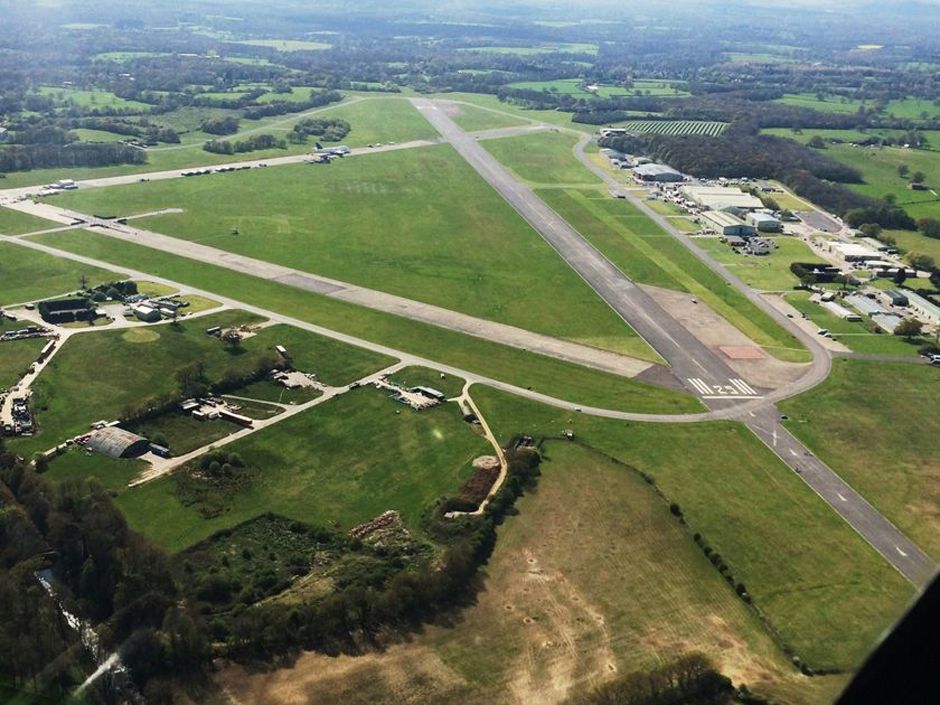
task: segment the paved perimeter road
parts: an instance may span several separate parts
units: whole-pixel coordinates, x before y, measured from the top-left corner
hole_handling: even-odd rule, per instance
[[[410,99],[443,136],[597,292],[617,312],[667,360],[681,383],[718,410],[739,402],[709,398],[698,385],[705,376],[708,389],[734,376],[729,367],[658,305],[529,189],[518,181],[471,136],[463,132],[431,99]],[[815,358],[803,379],[760,401],[747,403],[748,411],[740,420],[909,581],[920,588],[925,585],[937,570],[937,564],[782,426],[779,413],[771,401],[812,387],[827,376],[831,359],[826,351],[802,331],[797,331],[783,316],[740,280],[698,249],[688,238],[632,194],[627,194],[632,202],[747,297],[807,343]],[[586,159],[582,149],[590,137],[584,136],[575,148],[575,154],[610,187],[622,190],[622,185]]]

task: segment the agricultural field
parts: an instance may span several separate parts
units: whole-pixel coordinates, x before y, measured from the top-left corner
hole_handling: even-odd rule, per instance
[[[856,669],[885,628],[898,618],[915,592],[911,586],[786,466],[741,425],[727,422],[682,425],[621,423],[557,410],[491,389],[474,387],[471,391],[484,416],[503,441],[515,433],[527,433],[537,438],[558,436],[564,428],[573,432],[576,441],[650,476],[667,501],[678,504],[690,531],[700,533],[705,543],[721,555],[737,582],[743,582],[755,605],[793,652],[812,668]]]
[[[629,203],[611,198],[605,193],[580,189],[538,189],[539,196],[635,281],[694,294],[774,356],[788,361],[806,361],[809,354],[798,341],[709,269],[680,243]]]
[[[118,142],[129,138],[127,136],[101,130],[88,129],[78,128],[71,131],[79,141],[92,143],[111,142]]]
[[[600,179],[574,158],[572,151],[578,139],[575,134],[553,131],[489,140],[482,143],[484,147],[488,151],[522,180],[539,186],[576,185],[601,186]]]
[[[880,511],[935,559],[940,559],[940,467],[937,462],[937,439],[940,435],[940,374],[928,366],[836,359],[830,377],[819,387],[782,403],[779,408],[791,417],[786,426]],[[879,395],[877,403],[872,403],[872,388],[890,388],[891,394]]]
[[[126,62],[142,58],[150,58],[170,55],[166,52],[130,51],[112,51],[95,54],[93,58],[107,61]]]
[[[521,56],[531,56],[549,53],[596,54],[598,49],[596,44],[590,43],[540,43],[535,45],[525,46],[492,46],[486,45],[462,48],[460,51],[484,52],[502,54],[515,54]]]
[[[929,100],[917,98],[906,98],[899,100],[892,100],[887,103],[885,107],[884,112],[889,115],[897,118],[915,120],[930,119],[935,120],[940,118],[940,107],[935,100]]]
[[[88,285],[92,286],[122,278],[113,272],[55,257],[51,255],[14,244],[0,243],[0,306],[31,301],[66,294],[79,289],[83,275]]]
[[[813,109],[821,112],[842,113],[856,113],[860,107],[867,107],[863,101],[848,99],[842,96],[834,95],[827,95],[819,96],[814,93],[788,93],[774,101],[782,104]]]
[[[69,87],[39,86],[36,91],[41,95],[49,96],[63,105],[73,104],[77,106],[122,109],[137,111],[150,111],[151,105],[137,101],[124,99],[108,91],[102,90],[83,90]]]
[[[507,518],[486,572],[486,582],[473,603],[453,626],[430,625],[406,642],[364,655],[332,657],[313,653],[302,654],[292,666],[256,675],[232,666],[218,674],[218,684],[237,692],[246,704],[281,702],[286,692],[315,692],[328,701],[366,700],[377,705],[406,703],[420,681],[422,700],[480,705],[506,701],[555,703],[589,683],[655,666],[695,649],[710,655],[724,674],[779,703],[818,705],[831,702],[844,676],[801,677],[775,644],[755,614],[727,586],[668,509],[668,503],[632,469],[580,445],[552,442],[547,444],[537,489],[517,501],[518,515]],[[398,675],[404,667],[411,677],[403,681]]]
[[[184,212],[136,221],[144,228],[367,287],[377,287],[394,294],[551,335],[598,345],[605,338],[609,349],[651,359],[651,351],[529,227],[448,145],[353,157],[324,168],[302,164],[246,171],[196,180],[166,180],[56,195],[57,203],[87,213],[131,214],[175,206]]]
[[[691,95],[683,89],[684,83],[680,81],[652,79],[640,79],[633,81],[630,87],[617,85],[597,84],[587,84],[582,79],[573,78],[544,81],[525,81],[508,84],[508,88],[544,91],[583,98],[593,97],[608,98],[623,96],[640,95],[679,97]]]
[[[720,135],[727,123],[718,122],[683,120],[632,120],[616,124],[632,132],[661,134],[674,136],[685,135],[693,135],[716,136]]]
[[[315,51],[333,48],[331,44],[322,42],[299,40],[273,39],[251,39],[249,40],[241,40],[234,43],[246,45],[271,48],[281,52],[310,51]]]
[[[927,341],[920,339],[909,341],[902,337],[875,332],[875,327],[869,322],[850,322],[839,317],[811,301],[809,292],[797,291],[788,294],[785,300],[820,328],[828,329],[835,338],[854,352],[908,356],[913,358],[918,355],[918,347]]]
[[[209,518],[200,513],[200,502],[185,505],[178,496],[178,479],[170,476],[127,491],[117,499],[130,524],[171,552],[182,550],[219,530],[268,512],[316,525],[335,525],[347,529],[393,508],[399,511],[408,528],[418,530],[422,511],[437,498],[455,490],[469,474],[472,458],[490,451],[490,446],[463,422],[457,405],[449,404],[418,413],[391,400],[386,393],[369,387],[353,390],[325,404],[296,415],[226,446],[226,450],[240,455],[251,477],[240,486],[221,489],[221,495],[210,499],[222,509]]]
[[[781,236],[773,238],[778,247],[771,254],[764,256],[737,254],[727,245],[716,238],[698,238],[696,244],[710,254],[751,287],[761,291],[788,291],[801,282],[790,270],[790,265],[795,262],[811,263],[816,262],[823,263],[822,259],[815,255],[805,243],[792,237]]]
[[[561,398],[607,408],[657,413],[686,413],[702,411],[702,404],[690,396],[425,324],[381,313],[293,288],[280,283],[250,277],[222,268],[126,242],[118,241],[97,233],[81,232],[40,236],[44,243],[66,251],[77,252],[121,266],[131,267],[215,292],[220,295],[252,301],[258,306],[417,355]]]

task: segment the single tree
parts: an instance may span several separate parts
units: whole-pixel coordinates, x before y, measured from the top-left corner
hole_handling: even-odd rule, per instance
[[[903,178],[907,176],[909,172],[909,168],[907,164],[898,164],[897,170],[900,177]]]
[[[924,182],[926,177],[924,173],[920,171],[915,171],[911,176],[910,181],[916,184],[920,184]]]
[[[818,135],[814,135],[816,136],[811,137],[807,144],[810,147],[816,149],[825,149],[825,143],[822,137]]]
[[[897,326],[894,331],[895,335],[904,337],[909,340],[922,334],[923,324],[918,320],[911,318],[904,318]]]

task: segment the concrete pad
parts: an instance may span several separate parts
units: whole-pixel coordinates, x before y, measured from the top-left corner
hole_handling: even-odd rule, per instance
[[[809,363],[800,364],[781,361],[769,355],[758,345],[703,302],[693,303],[693,296],[686,292],[680,292],[642,284],[643,289],[669,314],[707,347],[717,352],[737,375],[753,387],[768,389],[776,389],[799,379],[805,371]],[[729,355],[726,350],[734,353]]]

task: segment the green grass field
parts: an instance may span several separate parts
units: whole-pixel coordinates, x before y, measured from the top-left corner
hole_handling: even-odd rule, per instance
[[[178,206],[184,213],[139,220],[141,227],[399,295],[473,315],[654,360],[652,351],[448,145],[350,158],[324,168],[301,164],[193,180],[168,180],[76,192],[57,197],[62,205],[88,213],[129,214]],[[239,229],[238,237],[231,236],[233,226]]]
[[[18,235],[57,226],[58,224],[36,216],[7,208],[0,207],[0,234],[9,235]]]
[[[424,367],[412,366],[402,369],[388,379],[392,382],[406,387],[419,386],[426,386],[434,388],[442,392],[449,398],[460,396],[466,380],[452,375],[444,375],[438,371]]]
[[[912,587],[743,426],[728,422],[686,425],[624,423],[563,412],[492,390],[473,388],[473,395],[487,420],[502,440],[521,432],[538,437],[559,435],[564,428],[572,430],[576,439],[650,475],[668,499],[679,504],[692,531],[701,533],[709,545],[723,557],[738,581],[744,582],[756,605],[795,653],[814,668],[856,668],[885,628],[899,616],[914,593]]]
[[[176,371],[198,360],[205,364],[206,376],[210,381],[220,381],[228,374],[243,375],[254,369],[260,360],[278,344],[290,345],[301,369],[317,373],[322,370],[325,378],[339,382],[348,381],[389,364],[388,358],[304,331],[278,326],[266,327],[257,335],[245,340],[240,351],[227,350],[217,338],[205,335],[204,330],[213,326],[227,326],[260,321],[258,317],[242,311],[225,311],[191,320],[182,319],[176,327],[168,324],[128,330],[102,331],[76,336],[69,340],[33,385],[39,430],[35,436],[11,441],[10,447],[25,454],[46,449],[89,428],[89,424],[99,419],[114,420],[130,407],[137,407],[143,400],[177,392]],[[108,365],[98,365],[99,360],[108,360]]]
[[[782,104],[813,109],[821,112],[838,113],[856,113],[864,103],[857,100],[845,99],[841,96],[827,95],[822,96],[822,100],[814,93],[799,93],[795,94],[789,93],[774,101]]]
[[[418,414],[392,400],[383,392],[370,388],[361,388],[253,434],[226,447],[242,456],[247,466],[261,472],[250,486],[234,494],[225,513],[207,520],[194,509],[181,504],[174,494],[175,480],[171,476],[125,492],[117,499],[132,525],[172,552],[178,551],[225,527],[231,526],[268,511],[317,525],[339,524],[344,530],[393,508],[400,511],[407,527],[417,529],[422,510],[440,496],[456,490],[469,472],[471,459],[488,451],[489,445],[462,422],[457,405],[445,405]]]
[[[116,459],[73,445],[60,455],[50,461],[44,476],[55,481],[62,481],[71,478],[82,478],[95,477],[108,491],[119,492],[125,490],[128,483],[147,467],[143,461],[131,459]]]
[[[785,296],[787,301],[820,328],[828,329],[835,338],[853,351],[861,353],[886,354],[916,357],[918,347],[923,341],[908,342],[905,338],[875,332],[875,328],[872,323],[847,321],[810,301],[810,292],[794,291]]]
[[[702,411],[701,403],[689,396],[484,340],[312,294],[271,281],[245,276],[229,270],[117,240],[95,233],[83,231],[41,236],[45,243],[64,250],[76,252],[118,265],[143,270],[240,300],[246,300],[274,311],[443,363],[568,400],[609,408],[656,413],[680,413]]]
[[[21,340],[0,342],[0,390],[9,387],[19,381],[25,371],[35,361],[42,349],[48,341],[45,337]],[[15,324],[6,328],[13,329],[18,328]],[[0,332],[5,328],[0,322]]]
[[[88,284],[92,286],[122,278],[118,275],[101,269],[58,258],[38,251],[7,243],[0,243],[0,305],[19,303],[73,292],[81,286],[81,277],[85,276]]]
[[[151,105],[137,101],[124,99],[108,91],[100,90],[84,90],[68,87],[41,86],[36,90],[39,94],[51,97],[56,101],[63,105],[73,104],[82,107],[90,107],[124,109],[130,109],[144,111],[148,111]]]
[[[683,87],[683,82],[664,79],[636,79],[630,87],[602,84],[598,85],[588,84],[577,78],[540,81],[526,81],[507,84],[509,88],[542,91],[564,95],[570,95],[582,98],[608,98],[621,96],[642,95],[674,97],[679,97],[691,95]]]
[[[440,136],[436,131],[406,99],[397,97],[370,97],[346,104],[339,104],[323,112],[321,117],[343,119],[350,123],[352,130],[342,142],[352,147],[376,143],[402,142],[420,139],[434,139]]]
[[[577,137],[571,133],[551,132],[537,132],[527,135],[488,140],[481,143],[490,153],[517,175],[521,179],[531,184],[546,185],[601,185],[599,179],[573,156],[572,150],[577,141]]]
[[[520,126],[528,123],[524,119],[493,112],[477,106],[464,104],[456,107],[456,113],[450,117],[464,130],[468,132]]]
[[[910,365],[839,359],[834,361],[832,373],[824,383],[811,391],[781,403],[780,408],[791,417],[787,427],[889,519],[936,559],[940,559],[940,460],[937,455],[937,439],[940,433],[940,371],[925,365]],[[873,389],[885,389],[891,392],[873,398]]]
[[[808,353],[794,337],[783,330],[769,317],[708,268],[682,245],[629,203],[611,198],[601,191],[569,189],[539,189],[537,194],[635,281],[694,294],[777,358],[793,361],[808,361]]]
[[[113,142],[118,142],[129,138],[127,136],[101,130],[87,129],[78,128],[70,131],[81,141],[90,143]]]
[[[762,291],[787,291],[799,284],[799,280],[790,270],[790,265],[794,262],[823,262],[806,244],[794,238],[782,236],[773,238],[779,247],[769,255],[762,256],[735,254],[731,248],[717,239],[700,238],[696,240],[697,244],[753,288]]]
[[[781,705],[820,705],[831,703],[846,676],[802,677],[773,642],[755,615],[736,597],[669,512],[667,503],[632,470],[595,452],[573,444],[550,442],[546,447],[537,488],[517,501],[519,512],[500,527],[497,545],[486,569],[482,591],[454,623],[427,626],[405,642],[381,651],[350,657],[305,653],[289,668],[257,674],[231,669],[221,672],[220,683],[234,692],[250,693],[259,701],[272,700],[286,687],[317,694],[328,702],[360,701],[382,705],[407,702],[419,682],[422,702],[459,702],[468,705],[488,705],[495,702],[557,703],[591,683],[661,665],[693,650],[707,654],[733,680]],[[410,678],[398,677],[404,667]]]
[[[459,51],[468,51],[504,54],[515,54],[521,56],[533,56],[548,53],[574,53],[597,54],[597,45],[592,43],[539,43],[534,45],[524,46],[480,46],[463,48]]]
[[[271,48],[283,52],[306,51],[324,50],[333,47],[329,43],[299,40],[269,39],[253,39],[236,42],[243,45]]]

